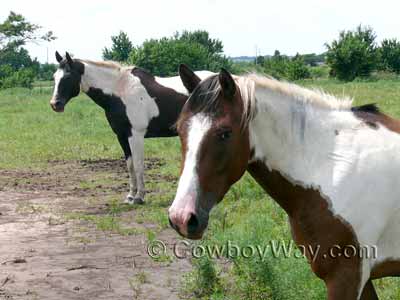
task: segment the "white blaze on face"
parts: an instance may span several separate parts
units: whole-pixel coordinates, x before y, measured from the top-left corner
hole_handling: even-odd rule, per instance
[[[64,70],[60,69],[58,69],[54,74],[54,80],[55,84],[54,85],[54,89],[53,96],[51,101],[53,102],[57,99],[56,98],[58,92],[59,84],[65,73]]]
[[[178,210],[187,208],[194,209],[194,203],[185,203],[186,196],[192,197],[196,198],[196,193],[198,189],[198,175],[196,169],[198,162],[200,147],[204,137],[211,127],[211,119],[202,114],[197,114],[191,119],[188,131],[187,146],[187,150],[185,158],[185,164],[179,181],[177,193],[172,205],[169,210],[170,213],[177,212]]]

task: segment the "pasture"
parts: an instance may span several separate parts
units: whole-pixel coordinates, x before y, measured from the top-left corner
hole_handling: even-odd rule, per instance
[[[170,247],[180,239],[169,226],[166,212],[175,194],[180,166],[180,147],[178,138],[147,139],[145,143],[146,189],[146,204],[142,206],[121,205],[127,191],[127,173],[120,148],[100,108],[82,94],[70,103],[64,114],[55,114],[48,104],[53,88],[49,86],[37,86],[33,90],[11,89],[0,91],[0,299],[55,299],[61,295],[67,299],[241,299],[325,299],[325,287],[312,273],[305,259],[292,257],[274,257],[270,249],[261,260],[258,256],[213,259],[206,256],[199,259],[177,259],[170,251],[156,258],[149,257],[146,248],[151,241],[160,240]],[[230,242],[242,247],[250,245],[266,245],[271,241],[291,241],[285,212],[266,195],[250,176],[246,175],[231,190],[220,205],[213,210],[205,239],[194,244],[205,246],[225,245]],[[337,95],[348,95],[355,98],[355,104],[378,103],[381,110],[400,119],[400,81],[395,79],[364,82],[342,83],[330,80],[304,81],[299,84],[323,89]],[[400,282],[397,278],[376,281],[380,299],[400,299]]]

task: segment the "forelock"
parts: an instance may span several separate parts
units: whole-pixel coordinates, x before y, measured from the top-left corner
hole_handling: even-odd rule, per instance
[[[66,58],[62,58],[64,59],[59,63],[59,69],[61,69],[68,72],[69,71],[73,70],[77,71],[82,74],[84,70],[84,65],[80,60],[74,59],[73,62],[73,66],[71,67],[68,63],[67,59]]]
[[[188,100],[188,104],[190,109],[193,113],[206,112],[206,113],[214,110],[218,105],[218,101],[221,90],[220,84],[219,82],[218,75],[214,75],[209,77],[204,80],[196,87],[191,95]]]

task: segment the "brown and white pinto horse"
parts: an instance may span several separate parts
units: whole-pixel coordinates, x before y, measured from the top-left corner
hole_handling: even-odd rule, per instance
[[[329,300],[378,299],[371,280],[387,276],[400,276],[400,122],[380,113],[374,104],[354,108],[348,99],[341,100],[329,95],[253,74],[234,78],[225,70],[202,81],[183,66],[179,75],[192,94],[183,109],[177,126],[182,145],[182,171],[175,200],[169,210],[169,217],[172,227],[184,237],[199,239],[207,227],[209,212],[224,196],[229,189],[247,170],[264,189],[288,214],[294,240],[307,249],[320,249],[319,255],[311,261],[311,254],[307,253],[313,272],[326,283]],[[361,248],[366,245],[377,247],[377,255],[362,256]],[[350,246],[356,251],[351,257],[342,252]],[[339,251],[335,256],[331,255],[333,247]]]

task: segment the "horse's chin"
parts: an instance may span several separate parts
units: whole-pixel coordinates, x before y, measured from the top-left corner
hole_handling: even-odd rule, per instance
[[[198,234],[192,234],[194,235],[190,234],[185,237],[186,238],[192,240],[198,240],[202,239],[203,235],[203,232]]]
[[[51,109],[52,107],[53,111],[59,113],[63,113],[64,111],[64,106],[62,107],[56,107],[52,105],[51,104]]]
[[[201,231],[202,232],[190,233],[186,233],[188,232],[183,233],[178,230],[174,228],[177,233],[184,238],[192,240],[198,240],[202,239],[202,238],[204,234],[205,230]]]

